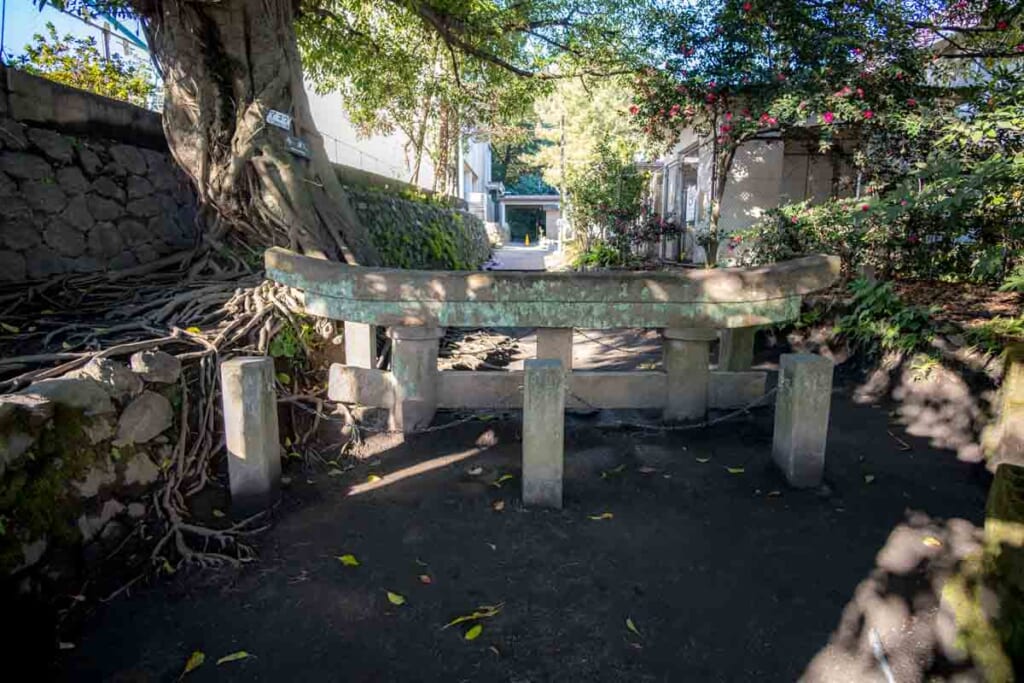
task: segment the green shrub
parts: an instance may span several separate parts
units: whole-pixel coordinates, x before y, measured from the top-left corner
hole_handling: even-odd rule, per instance
[[[849,284],[852,295],[852,310],[838,320],[835,330],[836,334],[849,340],[853,345],[870,354],[880,351],[899,351],[911,353],[928,349],[935,332],[932,323],[933,311],[917,306],[908,305],[900,299],[889,282],[872,282],[859,278]]]
[[[579,270],[586,267],[597,268],[612,268],[622,266],[623,261],[620,249],[602,240],[594,240],[588,249],[579,253],[573,260],[572,264],[575,269]]]

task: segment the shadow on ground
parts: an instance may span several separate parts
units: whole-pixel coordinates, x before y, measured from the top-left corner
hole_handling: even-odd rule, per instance
[[[519,427],[513,422],[476,423],[398,443],[370,440],[377,452],[339,477],[294,475],[275,526],[259,540],[260,562],[218,580],[167,582],[104,606],[89,617],[60,666],[66,680],[167,681],[176,679],[191,651],[202,650],[208,659],[188,680],[323,681],[796,681],[884,681],[868,642],[874,628],[901,681],[922,680],[922,672],[944,661],[945,632],[913,629],[941,621],[936,600],[928,596],[928,560],[935,549],[921,539],[934,535],[944,547],[962,548],[982,519],[987,473],[902,431],[886,408],[852,401],[854,386],[843,386],[835,394],[824,490],[789,491],[770,463],[770,410],[708,430],[673,434],[601,433],[584,417],[570,422],[563,511],[524,510],[519,503]],[[463,639],[464,626],[442,629],[446,622],[481,605],[504,605],[474,641]],[[254,656],[217,667],[215,659],[242,649]],[[354,553],[361,566],[344,567],[336,556]],[[401,607],[388,602],[386,590],[407,598]],[[946,671],[958,671],[955,652]]]

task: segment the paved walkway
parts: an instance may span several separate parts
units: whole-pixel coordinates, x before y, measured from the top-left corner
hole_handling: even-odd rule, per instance
[[[555,244],[550,242],[545,245],[535,245],[527,246],[520,244],[513,244],[507,245],[495,251],[494,257],[498,264],[494,270],[516,270],[539,271],[545,270],[545,257],[554,252]]]

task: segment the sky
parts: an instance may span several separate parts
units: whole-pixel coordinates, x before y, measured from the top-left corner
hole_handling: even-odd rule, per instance
[[[94,36],[98,46],[102,45],[102,31],[87,25],[80,20],[59,11],[50,6],[46,6],[41,10],[30,0],[0,0],[4,11],[3,34],[3,52],[5,60],[23,53],[25,45],[31,43],[34,34],[41,33],[45,35],[47,22],[53,22],[59,35],[71,33],[77,37]],[[111,52],[124,54],[127,42],[115,37],[110,42]],[[125,23],[129,30],[139,32],[135,21],[126,20]]]

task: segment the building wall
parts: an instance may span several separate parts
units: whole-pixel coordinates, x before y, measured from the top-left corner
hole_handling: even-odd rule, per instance
[[[560,217],[560,211],[557,209],[545,209],[545,235],[550,239],[558,239],[559,235],[558,226],[558,221]]]

